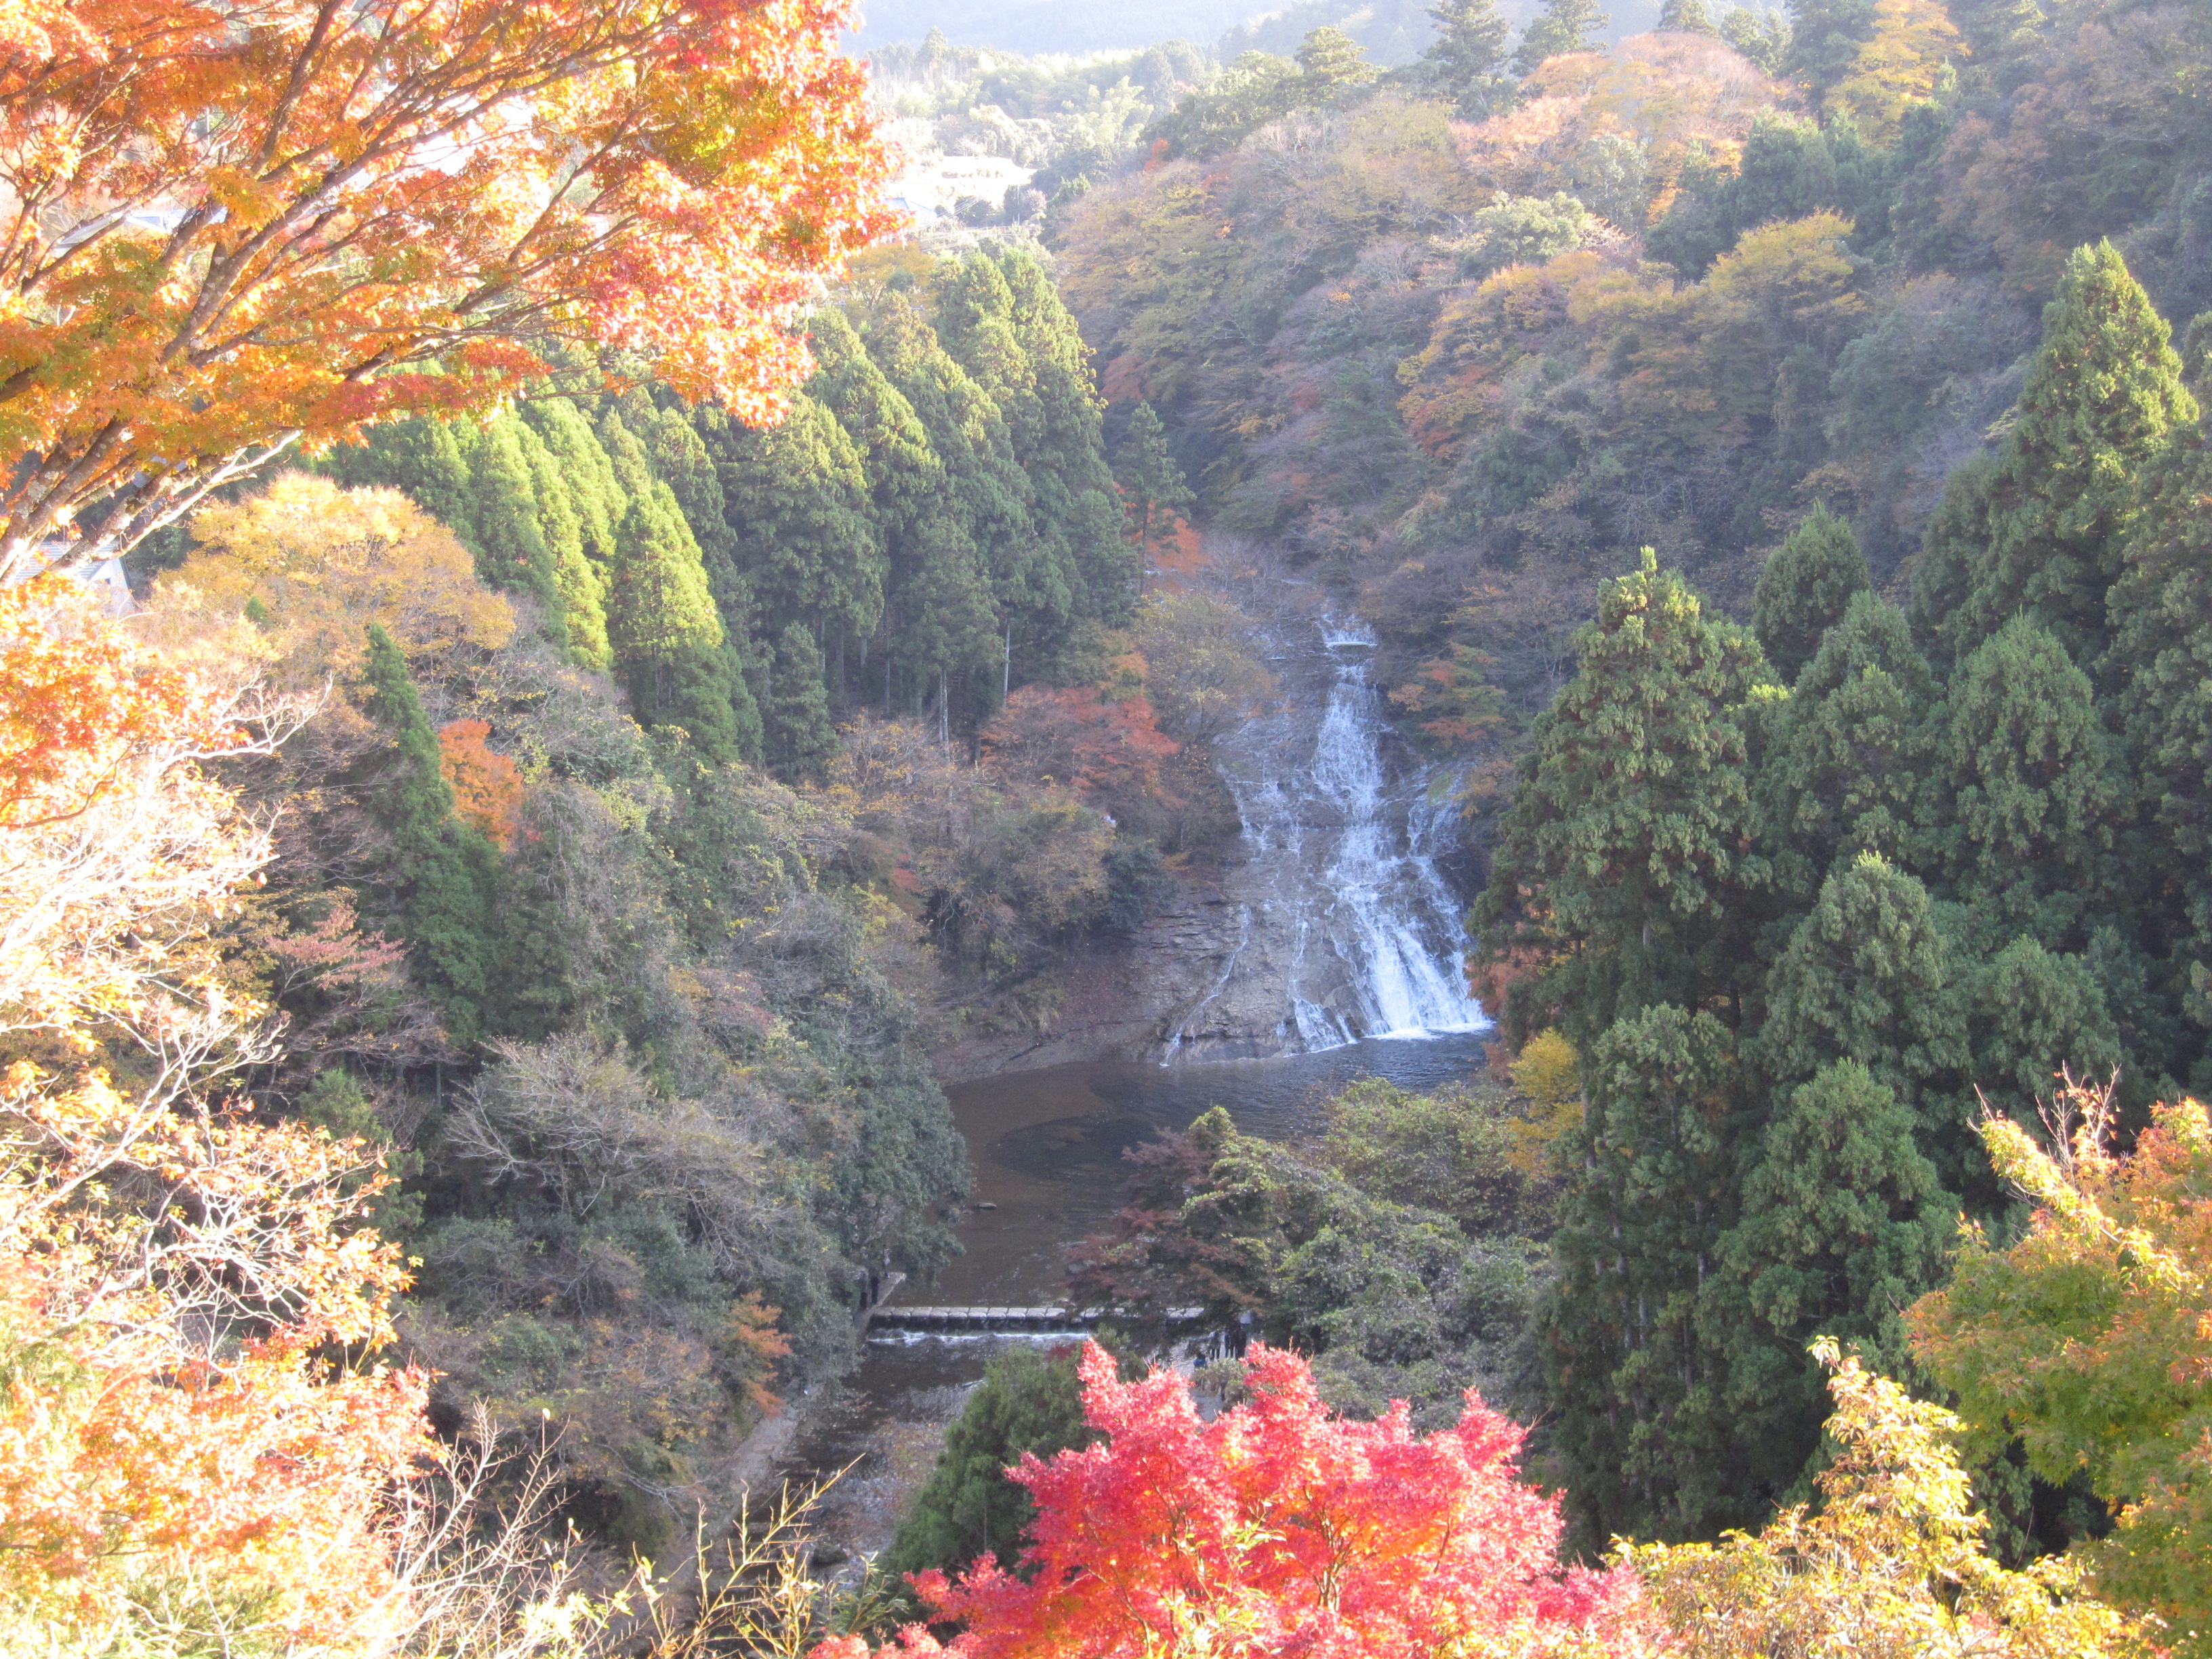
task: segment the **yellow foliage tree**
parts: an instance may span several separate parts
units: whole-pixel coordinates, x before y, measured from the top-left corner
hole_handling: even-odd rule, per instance
[[[2154,1616],[2163,1627],[2160,1645],[2188,1659],[2212,1654],[2212,1115],[2195,1098],[2157,1105],[2125,1157],[2116,1152],[2112,1091],[2069,1082],[2046,1115],[2049,1148],[2021,1125],[1990,1115],[1978,1127],[1996,1171],[2037,1206],[2026,1234],[2001,1249],[1977,1227],[1963,1235],[1952,1283],[1917,1302],[1906,1316],[1917,1354],[1990,1440],[2018,1435],[2032,1469],[2051,1481],[2084,1474],[2117,1521],[2110,1536],[2075,1546],[2100,1595]]]
[[[1537,1173],[1548,1164],[1553,1146],[1581,1121],[1583,1107],[1577,1054],[1570,1042],[1558,1030],[1548,1028],[1530,1039],[1507,1070],[1516,1089],[1529,1101],[1525,1121],[1514,1126],[1510,1158],[1515,1166],[1528,1175]]]
[[[1875,33],[1861,46],[1846,76],[1830,90],[1823,107],[1828,115],[1848,114],[1868,142],[1885,148],[1895,140],[1906,107],[1929,96],[1946,63],[1967,55],[1963,38],[1937,0],[1878,0],[1875,12]]]
[[[206,507],[193,516],[192,531],[200,550],[161,584],[190,587],[215,608],[249,614],[268,635],[289,681],[303,685],[354,676],[363,660],[367,626],[382,626],[410,660],[436,660],[459,646],[495,651],[512,636],[516,621],[508,600],[482,586],[470,554],[454,535],[396,489],[348,489],[322,477],[290,471],[276,477],[267,490],[242,501]]]
[[[1820,1506],[1789,1508],[1758,1536],[1732,1531],[1719,1544],[1624,1546],[1620,1556],[1639,1571],[1684,1659],[2081,1659],[2142,1652],[2133,1630],[2117,1612],[2080,1592],[2075,1568],[2048,1559],[2021,1572],[2006,1570],[1991,1559],[1953,1441],[1962,1425],[1949,1411],[1913,1399],[1894,1382],[1866,1370],[1824,1337],[1812,1349],[1830,1371],[1834,1410],[1827,1425],[1838,1455],[1820,1478]]]

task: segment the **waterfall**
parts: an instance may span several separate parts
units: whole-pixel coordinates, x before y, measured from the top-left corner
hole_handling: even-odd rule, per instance
[[[1318,1051],[1372,1037],[1413,1037],[1481,1030],[1490,1023],[1466,988],[1461,962],[1468,946],[1456,902],[1432,854],[1450,807],[1425,789],[1421,768],[1389,765],[1397,742],[1367,670],[1376,638],[1358,619],[1292,607],[1264,621],[1271,663],[1282,683],[1281,708],[1233,735],[1220,746],[1222,769],[1244,821],[1232,901],[1239,905],[1237,940],[1212,988],[1185,1012],[1167,1036],[1170,1059],[1206,1024],[1210,1010],[1221,1036],[1271,1020],[1273,1052]]]

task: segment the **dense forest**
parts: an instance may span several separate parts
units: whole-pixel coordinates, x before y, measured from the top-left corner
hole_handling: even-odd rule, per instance
[[[2130,1478],[2087,1446],[2039,1338],[2021,1337],[2020,1372],[1954,1322],[2002,1305],[2058,1343],[2071,1315],[1942,1287],[2027,1224],[2017,1171],[1995,1172],[1985,1114],[2044,1120],[2063,1152],[2085,1114],[2122,1146],[2207,1075],[2203,906],[2192,879],[2203,762],[2201,410],[2212,283],[2203,244],[2203,20],[2183,9],[2088,7],[2040,13],[1887,4],[1796,9],[1792,23],[1673,7],[1662,31],[1593,51],[1589,14],[1554,5],[1520,43],[1489,6],[1438,7],[1437,42],[1410,66],[1379,73],[1339,33],[1310,33],[1294,56],[1241,60],[1152,125],[1142,164],[1054,208],[1046,234],[1111,399],[1158,411],[1211,526],[1273,543],[1359,598],[1412,740],[1455,769],[1483,879],[1474,972],[1512,1054],[1568,1056],[1574,1102],[1499,1083],[1432,1098],[1346,1094],[1316,1147],[1256,1142],[1217,1115],[1142,1152],[1139,1191],[1116,1231],[1078,1252],[1077,1283],[1142,1309],[1194,1297],[1309,1354],[1327,1397],[1364,1414],[1394,1395],[1446,1413],[1468,1381],[1542,1426],[1531,1455],[1565,1491],[1571,1540],[1711,1537],[1809,1497],[1833,1451],[1817,1334],[2025,1439],[1984,1441],[1974,1489],[2007,1559],[2105,1535],[2117,1504],[2171,1476],[2189,1430]],[[2172,1557],[2132,1582],[2195,1605]]]
[[[1802,0],[1788,15],[1668,0],[1655,32],[1621,36],[1589,0],[1290,10],[1224,37],[1073,62],[948,46],[884,52],[874,109],[834,10],[460,0],[300,15],[33,3],[0,19],[0,273],[15,285],[0,356],[0,1648],[60,1655],[758,1653],[1585,1655],[2212,1653],[2208,1492],[2212,890],[2207,882],[2212,24],[2185,4]],[[852,1370],[872,1303],[947,1262],[968,1164],[935,1068],[956,1038],[1054,1028],[1077,962],[1125,941],[1238,825],[1213,750],[1277,694],[1219,550],[1258,546],[1373,623],[1376,680],[1457,824],[1477,990],[1498,1024],[1486,1071],[1425,1094],[1370,1079],[1334,1091],[1309,1139],[1263,1139],[1218,1109],[1131,1152],[1126,1206],[1069,1255],[1069,1297],[1111,1310],[1100,1345],[994,1360],[879,1562],[830,1586],[801,1518],[730,1512],[757,1430]],[[890,120],[1036,170],[940,255],[883,210]],[[1241,1359],[1170,1366],[1170,1312],[1196,1307]]]
[[[439,1376],[432,1407],[449,1432],[486,1409],[502,1432],[538,1416],[554,1425],[570,1510],[615,1540],[659,1540],[707,1464],[787,1392],[841,1374],[856,1352],[859,1312],[894,1273],[927,1277],[954,1245],[939,1213],[965,1187],[964,1158],[929,1066],[931,1044],[963,1028],[1051,1018],[1053,958],[1073,939],[1140,921],[1167,849],[1219,828],[1210,775],[1181,790],[1224,680],[1177,666],[1232,611],[1195,598],[1136,612],[1143,538],[1108,466],[1081,344],[1040,264],[1018,250],[935,266],[897,252],[860,264],[845,302],[809,319],[817,368],[776,425],[750,428],[653,382],[578,398],[548,382],[483,422],[404,419],[197,514],[159,545],[148,622],[321,706],[276,753],[224,769],[279,824],[266,884],[227,933],[230,976],[289,1020],[284,1047],[247,1085],[264,1109],[386,1144],[404,1180],[377,1221],[418,1262],[400,1336]]]

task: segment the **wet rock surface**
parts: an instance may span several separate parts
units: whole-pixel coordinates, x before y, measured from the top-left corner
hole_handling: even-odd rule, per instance
[[[1466,945],[1456,896],[1435,859],[1449,809],[1384,717],[1383,698],[1365,675],[1373,638],[1357,619],[1332,611],[1325,591],[1310,583],[1264,574],[1238,584],[1231,596],[1260,621],[1267,659],[1280,685],[1275,706],[1218,744],[1216,757],[1243,820],[1241,836],[1213,860],[1193,860],[1164,907],[1131,939],[1089,950],[1063,969],[1064,1002],[1046,1031],[956,1042],[939,1058],[947,1080],[1093,1060],[1196,1061],[1255,1058],[1327,1049],[1366,1036],[1473,1030],[1484,1023],[1459,970]]]

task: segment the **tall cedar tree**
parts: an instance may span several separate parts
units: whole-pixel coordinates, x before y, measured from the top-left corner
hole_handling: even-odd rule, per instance
[[[1960,665],[1948,688],[1948,718],[1924,837],[1955,898],[1968,908],[1977,927],[1977,945],[1991,950],[2024,931],[2053,949],[2079,949],[2107,912],[2112,892],[2110,860],[2118,798],[2107,735],[2100,722],[2089,680],[2051,634],[2020,615],[1974,649]]]
[[[1094,1443],[1102,1437],[1085,1422],[1074,1347],[1044,1354],[1018,1345],[994,1358],[947,1434],[945,1449],[903,1520],[891,1547],[890,1565],[902,1575],[935,1569],[951,1576],[965,1571],[987,1553],[1004,1565],[1018,1561],[1036,1510],[1026,1490],[1009,1478],[1009,1470],[1028,1455],[1042,1459]]]
[[[392,840],[394,860],[392,878],[400,904],[401,927],[417,979],[440,1000],[448,1032],[460,1043],[473,1042],[482,1030],[483,1006],[491,985],[499,868],[496,853],[484,836],[454,816],[453,792],[442,772],[441,752],[398,648],[383,628],[373,623],[367,628],[368,650],[365,668],[370,714],[392,738],[392,773],[374,792],[376,811]]]
[[[693,424],[701,410],[689,416],[674,409],[655,409],[635,431],[654,477],[669,488],[701,550],[702,562],[726,628],[733,632],[744,626],[748,613],[742,605],[733,607],[724,596],[742,591],[738,547],[728,520],[726,500],[712,455]],[[725,422],[729,418],[720,410],[711,412]]]
[[[1957,660],[1967,599],[1974,572],[1991,539],[1991,482],[1998,465],[1997,457],[1985,453],[1971,459],[1951,473],[1923,535],[1910,573],[1910,616],[1915,643],[1940,677],[1948,674]],[[1968,638],[1966,649],[1978,641]]]
[[[1363,48],[1342,30],[1326,25],[1310,31],[1301,40],[1293,58],[1301,70],[1299,93],[1303,101],[1314,106],[1327,104],[1345,90],[1366,85],[1376,79],[1376,71],[1364,61]]]
[[[1853,596],[1872,586],[1867,563],[1849,524],[1820,503],[1767,559],[1755,586],[1752,626],[1778,678],[1792,685],[1819,648],[1826,631],[1840,620]]]
[[[1516,85],[1504,73],[1510,27],[1492,0],[1443,0],[1425,13],[1437,27],[1437,37],[1424,52],[1421,62],[1429,82],[1450,99],[1459,118],[1480,121],[1510,106]]]
[[[1170,537],[1175,515],[1191,505],[1194,497],[1169,449],[1164,426],[1148,400],[1139,400],[1133,411],[1120,448],[1116,471],[1127,511],[1129,537],[1146,560]]]
[[[1789,76],[1808,88],[1816,108],[1828,90],[1848,76],[1862,46],[1876,35],[1876,0],[1790,0],[1791,27],[1784,67]]]
[[[1719,1243],[1701,1310],[1708,1344],[1726,1354],[1722,1417],[1744,1452],[1743,1496],[1769,1503],[1797,1500],[1827,1460],[1822,1431],[1826,1404],[1822,1369],[1806,1352],[1815,1336],[1832,1336],[1853,1343],[1886,1370],[1901,1370],[1909,1359],[1899,1312],[1942,1279],[1960,1208],[1920,1146],[1915,1114],[1859,1062],[1842,1060],[1778,1094],[1741,1179],[1740,1220]]]
[[[2212,1025],[2212,970],[2197,965],[2212,963],[2212,453],[2197,427],[2179,429],[2123,553],[2123,572],[2108,598],[2114,641],[2108,672],[2107,721],[2121,735],[2124,776],[2131,792],[2118,865],[2159,999],[2169,1010],[2189,1006],[2194,1035],[2151,1059],[2153,1065],[2212,1094],[2212,1076],[2201,1060],[2203,1028]]]
[[[1808,903],[1837,860],[1869,851],[1912,866],[1918,854],[1913,831],[1921,793],[1928,784],[1940,730],[1938,689],[1900,611],[1872,592],[1853,595],[1841,620],[1829,630],[1778,712],[1757,783],[1759,818],[1775,860],[1778,890],[1790,901]]]
[[[806,391],[832,412],[857,449],[878,529],[889,543],[894,562],[924,517],[934,511],[943,488],[944,463],[930,447],[929,437],[914,409],[870,355],[864,341],[842,312],[832,309],[822,313],[813,322],[813,341],[820,367]]]
[[[808,388],[830,409],[859,451],[873,514],[887,554],[887,626],[880,650],[883,696],[887,707],[898,701],[893,671],[902,667],[910,682],[934,682],[944,664],[980,661],[996,628],[996,617],[982,615],[978,556],[957,511],[945,468],[914,406],[890,380],[841,312],[824,312],[815,322],[815,343],[823,367]],[[921,580],[933,566],[948,559],[961,567],[960,597],[950,617],[921,604]]]
[[[530,471],[539,531],[551,554],[554,586],[557,593],[570,655],[586,666],[603,671],[610,665],[605,618],[605,584],[604,573],[587,551],[585,520],[578,485],[537,428],[525,420],[513,421],[514,437]]]
[[[1577,1546],[1600,1552],[1616,1536],[1690,1538],[1757,1520],[1761,1509],[1742,1474],[1748,1455],[1728,1418],[1724,1353],[1700,1334],[1699,1299],[1721,1239],[1737,1218],[1739,1144],[1745,1132],[1744,1082],[1729,1030],[1710,1014],[1657,1004],[1623,1018],[1583,1050],[1584,1118],[1560,1148],[1560,1167],[1574,1172],[1560,1202],[1556,1285],[1539,1312],[1539,1334],[1554,1416],[1553,1447],[1566,1475]]]
[[[1034,537],[1031,484],[1014,459],[1010,433],[992,399],[945,349],[919,306],[896,295],[887,301],[869,339],[871,351],[913,409],[944,465],[955,509],[989,569],[1013,569],[1024,554],[1018,544]]]
[[[726,644],[726,634],[710,592],[697,546],[665,485],[648,478],[635,494],[617,532],[617,555],[611,575],[608,625],[616,672],[630,696],[633,714],[641,726],[669,725],[685,730],[702,757],[714,763],[757,757],[760,731],[757,707]]]
[[[511,412],[503,412],[483,428],[465,428],[462,452],[469,465],[471,532],[480,568],[490,586],[522,594],[536,603],[547,633],[556,644],[566,645],[565,611],[557,586],[555,556],[541,529],[534,480],[515,432],[520,424]]]
[[[725,517],[720,526],[730,540],[735,563],[759,609],[763,637],[774,638],[793,622],[839,636],[867,637],[878,628],[883,613],[886,572],[881,536],[872,514],[860,451],[830,412],[810,396],[800,394],[785,420],[775,428],[747,428],[714,410],[701,410],[693,416],[704,453],[712,459]]]
[[[1764,1081],[1786,1090],[1838,1060],[1858,1064],[1903,1107],[1919,1113],[1927,1146],[1942,1148],[1955,1168],[1960,1130],[1955,1097],[1968,1060],[1960,985],[1926,890],[1916,878],[1873,854],[1862,854],[1829,875],[1810,914],[1799,923],[1768,977],[1765,1019],[1752,1048]]]
[[[1557,1024],[1582,1048],[1620,1017],[1653,1001],[1733,1010],[1745,990],[1757,920],[1754,896],[1771,874],[1753,841],[1751,734],[1755,708],[1778,697],[1754,639],[1738,625],[1710,615],[1678,572],[1662,572],[1648,548],[1640,569],[1601,588],[1598,617],[1576,634],[1580,672],[1535,723],[1489,880],[1475,909],[1482,960],[1508,971],[1533,959],[1546,964],[1540,975],[1513,982],[1503,1012],[1517,1036]]]
[[[2175,428],[2193,423],[2197,413],[2170,343],[2170,330],[2109,241],[2071,255],[1998,462],[1987,478],[1989,537],[1970,573],[1964,605],[1948,624],[1960,658],[2018,614],[2026,614],[2051,633],[2081,667],[2094,673],[2103,670],[2110,645],[2106,596],[2121,572],[2123,543],[2141,505],[2139,476]]]
[[[951,681],[974,677],[995,694],[1000,677],[982,671],[1002,666],[1005,645],[989,579],[994,572],[1015,568],[1033,532],[1027,506],[1029,483],[1013,463],[1006,428],[979,387],[941,347],[916,306],[895,295],[870,336],[871,352],[911,408],[942,466],[942,485],[922,509],[911,533],[891,610],[899,655],[915,666],[919,690],[936,692],[940,724],[948,720]]]
[[[1051,278],[1028,249],[1002,246],[997,254],[1012,303],[1011,322],[1029,360],[1037,406],[1037,431],[1034,453],[1019,458],[1034,483],[1036,515],[1055,526],[1072,551],[1078,580],[1077,613],[1115,623],[1127,620],[1135,592],[1133,568],[1121,536],[1115,483],[1103,442],[1103,404],[1091,384],[1089,349]]]
[[[763,744],[769,763],[782,778],[817,781],[839,748],[824,683],[823,655],[811,634],[799,622],[787,623],[776,640],[770,694],[763,717]]]
[[[1512,59],[1516,71],[1526,76],[1552,58],[1599,48],[1603,32],[1610,26],[1610,16],[1600,10],[1595,0],[1545,0],[1540,14],[1527,26]]]
[[[1052,471],[1042,451],[1045,411],[1039,394],[1037,367],[1013,329],[1013,295],[998,261],[978,250],[942,276],[938,291],[937,329],[944,344],[1002,413],[1012,459],[1030,483],[1034,536],[1026,545],[1007,549],[1009,562],[992,571],[992,587],[1006,617],[1029,639],[1054,638],[1079,608],[1081,580],[1063,524],[1073,502],[1058,480],[1048,493],[1044,486]]]
[[[614,558],[616,530],[628,507],[628,496],[617,477],[613,462],[582,412],[567,398],[550,397],[526,400],[520,408],[524,418],[542,438],[569,488],[586,556],[604,569]]]

